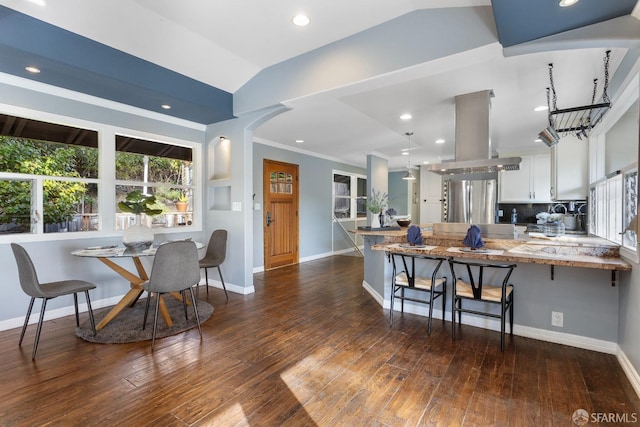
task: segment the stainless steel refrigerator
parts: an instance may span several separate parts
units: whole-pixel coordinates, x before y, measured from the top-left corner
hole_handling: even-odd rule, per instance
[[[493,179],[485,179],[481,180],[448,180],[447,185],[447,197],[444,199],[447,200],[447,222],[469,223],[480,224],[494,224],[496,220],[497,198],[497,180]]]

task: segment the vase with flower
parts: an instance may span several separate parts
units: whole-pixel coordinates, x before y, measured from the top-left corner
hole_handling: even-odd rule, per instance
[[[371,224],[371,229],[381,228],[381,218],[384,209],[388,203],[388,193],[383,193],[372,188],[371,195],[368,199],[366,205],[368,210],[373,214]]]
[[[147,249],[153,244],[154,236],[152,229],[146,225],[142,223],[142,214],[153,216],[163,213],[162,209],[157,209],[152,206],[156,201],[155,196],[142,194],[139,190],[134,190],[127,194],[126,199],[118,203],[118,208],[123,212],[135,214],[135,223],[131,225],[125,230],[122,240],[125,247],[130,250],[137,251]]]

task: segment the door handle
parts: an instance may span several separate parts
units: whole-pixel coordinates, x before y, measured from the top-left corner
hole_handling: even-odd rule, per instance
[[[268,226],[272,225],[270,224],[276,220],[271,220],[271,213],[268,211],[267,210],[266,217],[266,225]]]

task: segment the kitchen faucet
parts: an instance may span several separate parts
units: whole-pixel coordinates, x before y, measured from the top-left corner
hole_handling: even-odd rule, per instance
[[[555,213],[557,208],[560,207],[562,207],[564,210],[564,214],[568,213],[567,212],[567,209],[565,205],[561,203],[558,203],[553,206],[551,210],[551,213]]]

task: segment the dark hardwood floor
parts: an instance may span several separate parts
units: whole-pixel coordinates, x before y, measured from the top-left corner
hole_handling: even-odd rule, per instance
[[[388,315],[362,287],[362,258],[337,256],[255,275],[255,294],[244,296],[231,293],[227,305],[222,290],[211,288],[209,300],[215,307],[214,315],[203,325],[204,338],[200,341],[196,330],[157,340],[153,354],[149,342],[107,345],[86,343],[74,336],[74,316],[45,323],[35,363],[30,360],[35,327],[30,327],[22,347],[18,347],[19,329],[0,332],[0,426],[145,426],[237,426],[402,426],[406,425],[529,426],[572,426],[572,413],[581,408],[593,413],[640,414],[640,402],[614,356],[518,337],[508,338],[505,353],[500,352],[499,333],[463,325],[462,338],[452,342],[449,322],[435,321],[431,336],[426,335],[426,318],[413,315],[396,316],[392,329],[387,322]],[[202,286],[200,297],[207,297]]]

